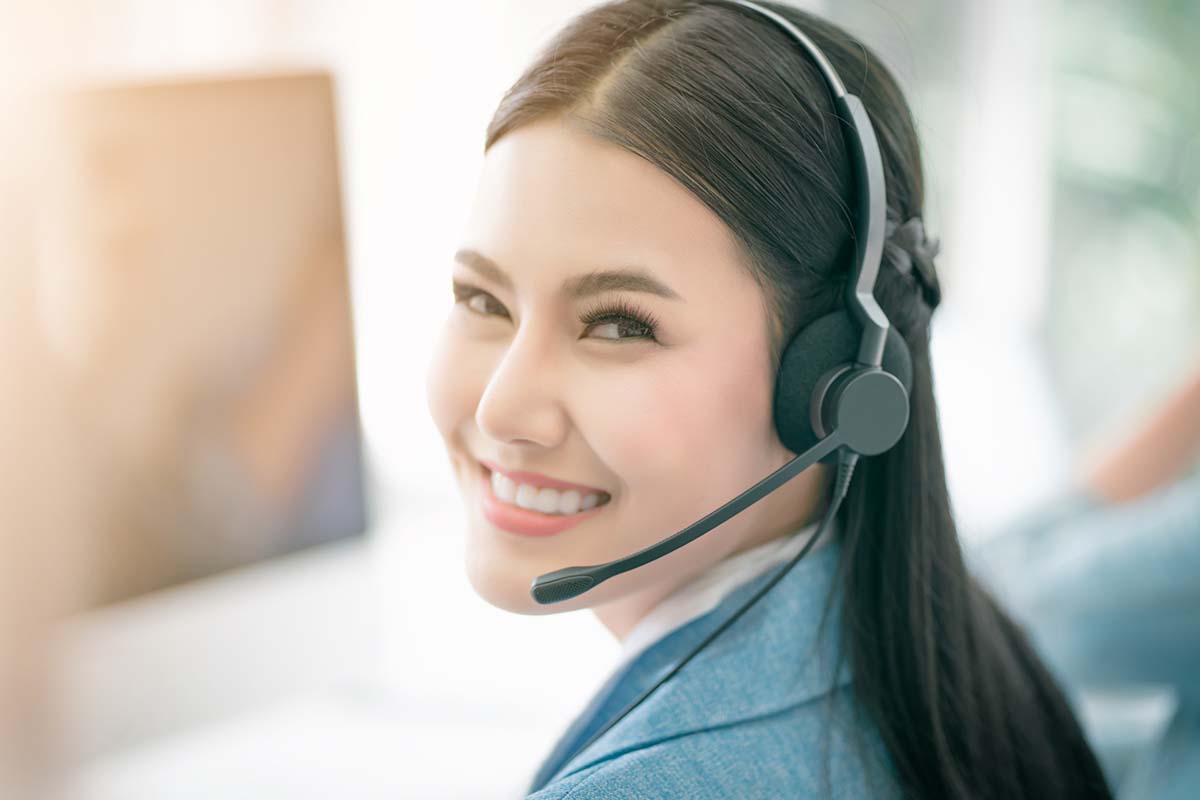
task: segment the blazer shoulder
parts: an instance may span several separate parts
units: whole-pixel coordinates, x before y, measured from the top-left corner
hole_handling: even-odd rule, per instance
[[[529,796],[526,800],[594,800],[619,797],[687,797],[691,800],[716,800],[733,796],[749,800],[784,797],[884,798],[901,797],[882,748],[869,727],[853,726],[837,706],[848,697],[849,691],[840,692],[833,705],[817,698],[769,716],[688,733],[614,754],[610,758],[570,774]]]

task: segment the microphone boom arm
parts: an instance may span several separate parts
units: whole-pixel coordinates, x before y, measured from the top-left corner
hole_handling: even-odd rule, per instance
[[[560,602],[579,595],[611,577],[636,568],[664,556],[685,545],[731,518],[844,444],[838,429],[802,453],[734,498],[682,530],[665,539],[628,556],[599,565],[567,567],[538,576],[531,584],[530,592],[535,601],[544,605]]]

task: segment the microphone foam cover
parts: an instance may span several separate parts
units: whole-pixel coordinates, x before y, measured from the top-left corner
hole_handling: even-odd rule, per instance
[[[578,576],[576,577],[562,578],[540,585],[534,586],[531,591],[535,600],[540,604],[551,604],[570,599],[591,588],[595,582],[593,578],[588,576]]]

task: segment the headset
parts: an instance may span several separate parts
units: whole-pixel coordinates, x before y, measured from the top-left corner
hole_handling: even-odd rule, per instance
[[[733,499],[682,530],[631,555],[600,565],[569,567],[538,576],[531,584],[530,594],[538,604],[553,604],[581,595],[607,579],[659,559],[694,540],[744,510],[816,462],[837,463],[837,476],[828,510],[810,541],[766,584],[663,677],[560,763],[568,763],[654,692],[759,599],[808,553],[832,522],[844,498],[859,457],[877,455],[894,447],[908,426],[912,368],[908,345],[893,327],[873,296],[885,238],[886,188],[880,153],[872,124],[859,98],[848,92],[826,56],[807,35],[778,13],[745,0],[710,0],[706,4],[738,8],[759,15],[781,28],[810,56],[827,84],[843,130],[856,181],[855,262],[846,287],[845,307],[817,319],[792,337],[782,353],[776,379],[772,417],[779,437],[787,449],[799,455]]]

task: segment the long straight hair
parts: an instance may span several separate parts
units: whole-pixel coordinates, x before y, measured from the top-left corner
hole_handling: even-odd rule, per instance
[[[487,129],[485,152],[508,131],[550,114],[646,159],[685,186],[720,217],[735,236],[750,274],[763,291],[775,368],[785,343],[798,330],[841,305],[853,255],[854,182],[826,84],[798,46],[772,24],[731,8],[685,0],[620,0],[589,8],[559,31],[504,95]],[[896,269],[886,248],[875,291],[878,301],[911,350],[913,367],[910,424],[895,448],[862,462],[839,514],[844,655],[852,667],[854,697],[877,728],[904,794],[921,798],[1111,797],[1100,767],[1063,695],[1019,629],[967,572],[950,506],[929,357],[929,320],[941,294],[935,278],[925,285]],[[911,112],[892,75],[869,49],[835,25],[788,5],[762,2],[807,33],[828,56],[850,91],[860,97],[875,127],[885,167],[888,219],[903,221],[924,212],[923,166]]]

